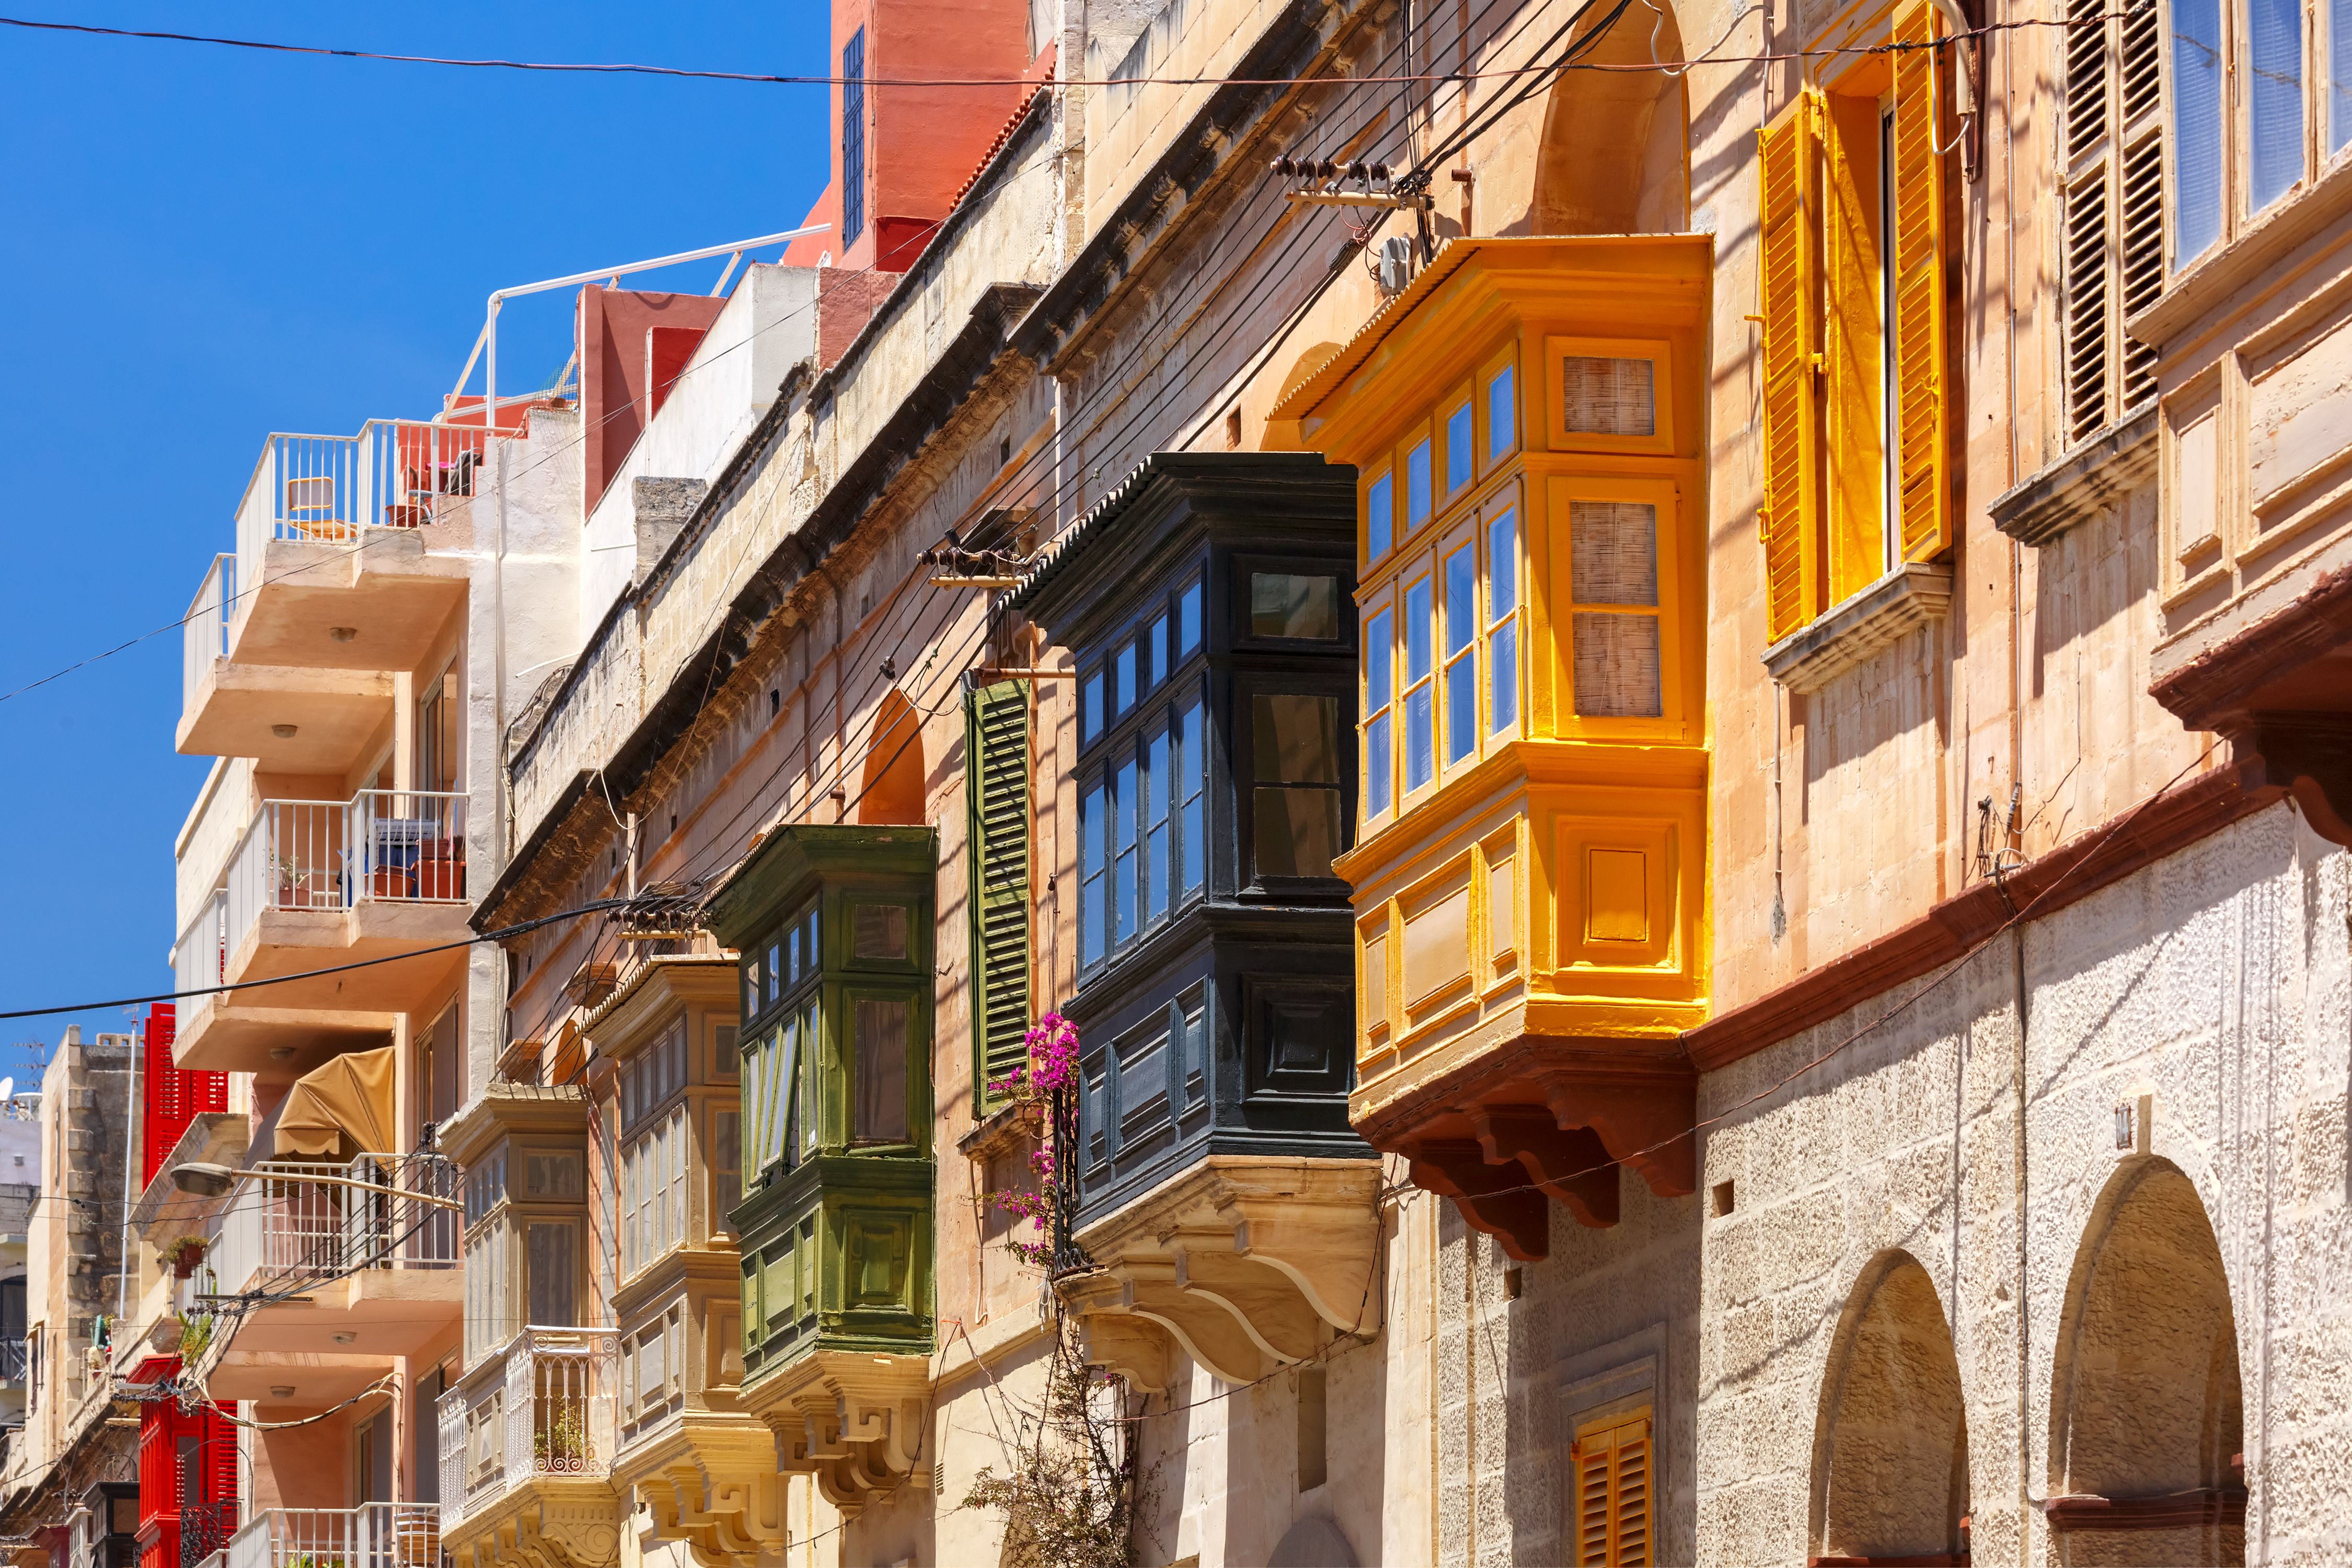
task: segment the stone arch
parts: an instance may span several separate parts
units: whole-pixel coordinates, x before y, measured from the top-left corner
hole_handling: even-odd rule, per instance
[[[1537,158],[1532,231],[1543,235],[1681,233],[1689,227],[1688,104],[1685,75],[1654,71],[1567,71],[1550,90]],[[1672,0],[1633,0],[1614,25],[1580,59],[1596,65],[1644,65],[1684,58],[1684,47]],[[1580,29],[1580,37],[1597,25],[1608,8],[1594,6],[1594,19]]]
[[[1814,1556],[1849,1563],[1964,1561],[1963,1520],[1969,1509],[1968,1447],[1961,1384],[1953,1342],[1935,1286],[1923,1267],[1907,1252],[1888,1249],[1873,1257],[1861,1272],[1840,1319],[1826,1363],[1814,1437],[1810,1531]]]
[[[917,825],[925,822],[926,768],[919,717],[903,693],[894,689],[886,693],[876,713],[866,749],[861,788],[856,806],[856,820],[862,825]]]
[[[2089,1554],[2103,1563],[2236,1564],[2243,1563],[2242,1399],[2233,1310],[2226,1269],[2206,1210],[2192,1181],[2168,1160],[2143,1155],[2124,1162],[2101,1194],[2077,1248],[2054,1348],[2051,1415],[2047,1519],[2055,1532],[2084,1532]]]

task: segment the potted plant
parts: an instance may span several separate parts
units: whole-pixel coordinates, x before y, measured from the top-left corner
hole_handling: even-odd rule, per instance
[[[289,909],[308,907],[310,900],[309,887],[310,873],[298,859],[289,857],[279,859],[276,866],[277,907]]]
[[[534,1434],[534,1457],[541,1472],[557,1473],[575,1471],[583,1468],[586,1458],[585,1436],[579,1414],[570,1407],[561,1407],[556,1411],[545,1428]]]
[[[205,1237],[195,1235],[183,1235],[162,1250],[160,1260],[172,1269],[175,1278],[183,1279],[190,1279],[206,1253],[208,1244]]]

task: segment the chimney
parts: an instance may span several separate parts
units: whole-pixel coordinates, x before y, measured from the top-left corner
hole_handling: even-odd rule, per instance
[[[636,477],[631,483],[636,542],[636,555],[633,583],[642,584],[709,490],[708,481],[697,479]]]

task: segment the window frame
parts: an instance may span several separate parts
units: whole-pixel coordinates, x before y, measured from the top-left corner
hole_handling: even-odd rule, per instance
[[[1674,609],[1681,604],[1679,545],[1681,522],[1679,488],[1673,480],[1613,474],[1569,473],[1550,476],[1548,497],[1553,593],[1555,725],[1563,739],[1656,739],[1680,730],[1688,721],[1683,698],[1679,618]],[[1655,716],[1583,715],[1577,711],[1574,673],[1576,651],[1575,616],[1580,607],[1599,613],[1650,613],[1658,623],[1660,710]],[[1655,508],[1657,604],[1654,606],[1585,604],[1574,598],[1571,502],[1578,500],[1651,504]]]
[[[1359,656],[1357,660],[1359,758],[1359,815],[1364,837],[1398,816],[1401,809],[1400,703],[1396,678],[1401,658],[1398,581],[1392,580],[1359,603]],[[1385,804],[1375,810],[1371,784],[1374,773],[1370,738],[1375,720],[1387,721],[1385,760],[1380,771],[1386,775]],[[1375,704],[1369,662],[1373,646],[1372,623],[1384,616],[1389,619],[1385,634],[1380,640],[1387,644],[1383,687]]]
[[[1663,339],[1589,337],[1554,334],[1545,337],[1545,415],[1548,447],[1552,450],[1664,456],[1671,457],[1675,450],[1673,420],[1673,355],[1670,342]],[[1648,361],[1652,367],[1653,433],[1648,437],[1569,430],[1566,424],[1564,363],[1572,357]]]
[[[1255,703],[1258,696],[1299,696],[1331,699],[1336,705],[1338,724],[1344,727],[1352,710],[1354,684],[1338,671],[1251,671],[1235,672],[1233,681],[1234,742],[1231,784],[1237,827],[1235,877],[1239,897],[1276,897],[1292,893],[1324,895],[1348,885],[1336,870],[1330,877],[1263,876],[1257,873],[1255,798],[1259,787],[1328,790],[1337,795],[1339,805],[1335,860],[1345,855],[1355,844],[1353,815],[1345,808],[1355,787],[1355,750],[1335,732],[1334,759],[1339,778],[1329,785],[1305,780],[1260,783],[1255,773]]]

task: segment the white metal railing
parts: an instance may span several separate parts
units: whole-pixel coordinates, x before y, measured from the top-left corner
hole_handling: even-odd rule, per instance
[[[439,1557],[440,1510],[436,1504],[378,1502],[350,1509],[271,1509],[260,1511],[234,1532],[224,1550],[225,1568],[435,1568]]]
[[[177,939],[173,948],[174,989],[181,994],[178,1033],[183,1037],[193,1035],[196,1017],[217,1002],[217,996],[189,997],[185,994],[221,984],[226,979],[226,890],[218,889],[201,901],[196,913]]]
[[[237,510],[237,554],[248,567],[257,567],[264,546],[272,540],[349,544],[359,542],[364,530],[415,528],[441,519],[449,506],[474,495],[493,433],[486,429],[478,408],[469,422],[371,420],[353,437],[275,433],[268,437]],[[507,427],[496,435],[513,436],[518,430]]]
[[[342,1184],[355,1181],[433,1198],[455,1198],[460,1183],[457,1168],[443,1156],[364,1153],[346,1164],[272,1163],[262,1175],[242,1182],[215,1220],[205,1261],[220,1291],[228,1293],[338,1276],[359,1268],[451,1269],[460,1263],[454,1213],[434,1205]]]
[[[617,1331],[610,1329],[527,1327],[496,1352],[484,1358],[439,1402],[442,1525],[447,1529],[477,1509],[541,1475],[591,1479],[609,1476],[615,1445]]]
[[[225,553],[215,556],[191,605],[184,624],[184,713],[193,706],[193,699],[212,670],[215,661],[226,655],[229,617],[236,595],[237,557]]]
[[[454,792],[370,790],[348,801],[266,801],[230,855],[224,889],[223,944],[233,952],[264,910],[341,910],[364,901],[466,901],[466,795]]]

